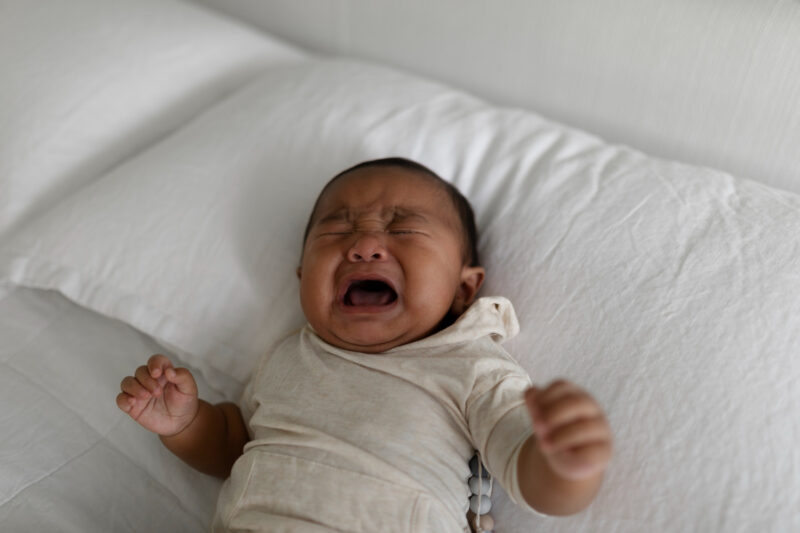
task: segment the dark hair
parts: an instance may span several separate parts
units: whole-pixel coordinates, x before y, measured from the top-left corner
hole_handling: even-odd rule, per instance
[[[473,211],[469,202],[456,187],[425,166],[414,161],[399,157],[385,158],[365,161],[341,171],[327,182],[318,196],[308,220],[303,239],[304,245],[313,223],[315,213],[324,194],[335,181],[345,175],[358,169],[369,167],[399,167],[416,172],[420,175],[430,178],[447,193],[456,211],[462,227],[463,239],[464,263],[470,266],[480,266],[477,248],[478,235]]]

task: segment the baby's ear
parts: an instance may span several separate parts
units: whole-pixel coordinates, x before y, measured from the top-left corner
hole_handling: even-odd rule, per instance
[[[466,266],[462,268],[460,284],[451,308],[451,312],[457,316],[464,312],[474,300],[485,278],[485,269],[479,266],[475,267],[470,267]]]

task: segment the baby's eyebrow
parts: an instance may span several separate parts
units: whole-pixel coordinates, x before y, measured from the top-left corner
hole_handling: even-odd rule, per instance
[[[406,208],[393,207],[383,210],[381,215],[387,222],[394,223],[399,223],[414,220],[426,223],[430,220],[419,211]],[[350,209],[346,208],[341,208],[324,215],[315,221],[315,226],[332,222],[350,221],[352,215]]]
[[[407,221],[411,219],[416,220],[422,222],[428,222],[428,218],[427,218],[421,213],[417,211],[402,209],[394,209],[391,221],[394,222],[403,222]]]
[[[341,221],[348,221],[349,211],[345,208],[341,208],[318,219],[315,224],[322,224],[330,222]]]

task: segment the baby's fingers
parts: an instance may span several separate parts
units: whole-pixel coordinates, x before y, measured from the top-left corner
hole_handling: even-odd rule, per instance
[[[151,393],[147,390],[137,378],[130,376],[126,376],[122,381],[120,385],[122,392],[135,399],[147,400],[151,397]]]
[[[129,394],[122,392],[117,395],[116,399],[116,403],[119,409],[129,414],[135,403],[135,399]]]
[[[172,364],[168,358],[160,354],[155,354],[148,359],[147,368],[151,376],[156,379],[162,376],[164,371],[168,368],[172,368]]]
[[[136,369],[134,376],[135,379],[142,387],[155,396],[159,395],[165,381],[163,377],[156,379],[152,374],[152,373],[147,366],[141,366]]]
[[[174,384],[180,393],[195,396],[197,395],[197,385],[190,371],[185,368],[174,368],[170,367],[165,370],[165,378],[170,382]]]
[[[122,380],[121,385],[122,392],[117,395],[116,400],[117,406],[123,411],[136,420],[154,396],[146,389],[134,377],[128,376]]]
[[[610,430],[606,421],[602,418],[596,418],[587,420],[581,420],[558,428],[547,435],[540,441],[540,446],[542,450],[548,453],[555,453],[566,450],[573,449],[595,443],[610,442]]]
[[[549,429],[550,432],[561,426],[583,419],[589,419],[602,417],[603,413],[601,408],[592,398],[582,391],[576,391],[562,395],[555,400],[540,406],[543,421]]]
[[[612,447],[610,441],[603,441],[564,451],[550,456],[550,463],[554,470],[560,475],[566,478],[575,480],[589,477],[604,471],[611,459],[612,451]]]
[[[583,391],[574,384],[566,380],[560,379],[554,381],[538,393],[538,402],[544,405],[552,403],[566,396],[581,392]]]

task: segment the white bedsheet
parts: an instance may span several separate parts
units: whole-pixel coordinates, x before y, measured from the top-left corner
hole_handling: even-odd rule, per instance
[[[453,181],[474,203],[481,232],[481,253],[489,274],[482,294],[511,297],[523,331],[508,347],[538,384],[562,375],[588,388],[606,408],[616,437],[616,453],[600,495],[587,511],[564,519],[527,516],[499,491],[495,496],[496,533],[549,532],[800,532],[800,198],[713,170],[659,160],[570,129],[520,109],[501,109],[444,86],[360,62],[313,59],[273,39],[182,2],[162,0],[0,0],[0,421],[0,532],[204,531],[215,506],[218,482],[186,467],[114,406],[120,380],[162,345],[173,346],[194,364],[204,399],[220,401],[208,382],[234,400],[236,386],[249,376],[250,366],[277,336],[301,324],[295,269],[304,222],[319,188],[334,173],[363,159],[393,155],[415,158]],[[85,307],[78,307],[61,296],[12,285],[57,289]]]
[[[0,4],[0,194],[0,235],[5,235],[64,196],[97,178],[100,174],[158,140],[208,106],[246,82],[270,65],[301,60],[302,52],[268,36],[209,13],[189,3],[161,0],[36,0],[3,0]]]
[[[588,510],[570,518],[528,517],[499,492],[495,497],[496,533],[520,533],[538,528],[550,532],[800,532],[800,361],[796,356],[800,338],[800,197],[711,170],[654,159],[517,110],[497,109],[466,95],[392,71],[350,61],[320,61],[274,68],[156,145],[60,203],[0,247],[0,279],[10,284],[57,288],[84,305],[118,317],[159,339],[170,340],[158,315],[183,318],[186,334],[170,341],[197,364],[208,361],[206,378],[220,387],[221,349],[195,350],[193,344],[220,331],[240,348],[222,363],[244,376],[248,357],[268,348],[264,327],[283,335],[298,312],[295,273],[303,225],[316,193],[331,174],[359,160],[391,154],[413,157],[452,179],[473,200],[482,232],[481,249],[489,274],[482,294],[511,297],[523,331],[508,347],[538,384],[562,375],[588,388],[606,408],[616,435],[616,453],[601,494]],[[114,474],[130,454],[142,465],[128,498],[150,498],[141,485],[153,477],[175,498],[158,497],[141,508],[154,517],[175,506],[187,514],[176,522],[194,527],[212,510],[213,498],[197,496],[200,475],[177,467],[166,451],[133,423],[115,425],[113,398],[120,379],[142,361],[154,345],[124,326],[130,347],[77,310],[56,329],[5,358],[14,386],[36,377],[34,391],[6,393],[20,439],[3,445],[4,454],[21,457],[19,470],[1,474],[22,488],[72,458],[106,449],[121,451],[111,462],[100,456],[68,482],[92,491],[76,530],[97,531],[126,527],[136,512],[109,489],[105,469]],[[0,527],[47,519],[43,503],[60,519],[70,514],[49,501],[69,501],[42,491],[23,510],[24,495],[0,508]],[[23,408],[35,400],[37,408],[60,406],[64,416],[44,414],[42,425],[28,429]],[[95,507],[117,514],[89,527]],[[38,464],[51,464],[36,477]]]
[[[0,298],[0,414],[3,429],[0,433],[0,532],[193,532],[206,530],[216,502],[219,481],[191,470],[168,452],[154,435],[142,429],[116,408],[115,400],[120,380],[153,353],[166,353],[154,341],[126,325],[74,305],[56,292],[17,288]],[[203,396],[213,401],[221,400],[196,372]]]

